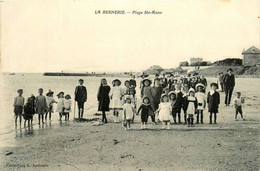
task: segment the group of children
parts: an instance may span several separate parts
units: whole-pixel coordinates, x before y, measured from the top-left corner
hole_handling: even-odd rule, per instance
[[[26,127],[26,122],[28,122],[28,127],[32,126],[33,118],[34,113],[35,114],[39,114],[38,115],[39,126],[42,122],[43,125],[47,121],[47,117],[49,113],[49,120],[51,123],[51,116],[54,111],[53,110],[53,103],[57,103],[57,108],[56,112],[58,112],[60,116],[60,122],[62,118],[62,116],[65,116],[65,121],[69,121],[69,112],[70,114],[72,104],[70,95],[68,94],[66,95],[64,100],[64,92],[60,92],[57,96],[58,96],[58,101],[56,102],[54,98],[53,97],[54,92],[50,90],[49,91],[44,97],[43,93],[43,89],[39,87],[38,92],[39,96],[35,97],[36,96],[32,95],[27,99],[27,103],[25,105],[25,100],[23,96],[22,97],[23,91],[22,89],[17,90],[19,96],[15,97],[14,103],[15,123],[16,128],[17,126],[17,120],[19,116],[20,126],[21,128],[22,117],[23,115],[24,121],[24,127]],[[44,121],[45,118],[45,122]]]
[[[141,82],[141,93],[142,103],[137,110],[136,85],[135,77],[133,79],[125,81],[123,89],[121,86],[121,81],[118,79],[113,80],[112,83],[113,87],[111,89],[107,84],[107,80],[102,78],[97,97],[99,102],[98,110],[102,112],[102,122],[107,124],[107,120],[105,112],[112,110],[114,117],[114,122],[119,122],[119,111],[123,111],[122,117],[124,126],[126,130],[131,129],[130,125],[133,123],[136,115],[141,115],[141,129],[146,129],[146,125],[150,116],[153,123],[156,124],[156,115],[159,122],[162,122],[164,130],[167,124],[167,129],[170,129],[170,121],[172,117],[174,124],[181,124],[181,114],[183,110],[184,123],[189,125],[187,127],[194,127],[194,120],[196,115],[196,123],[204,124],[203,117],[204,112],[207,103],[208,108],[210,124],[217,124],[217,115],[220,102],[220,94],[216,91],[218,86],[215,82],[210,85],[211,88],[206,96],[206,88],[205,82],[198,82],[194,85],[190,84],[186,84],[176,79],[169,80],[165,79],[155,78],[153,87],[151,79],[143,78]],[[24,125],[28,120],[28,126],[32,125],[34,114],[38,114],[39,125],[45,122],[49,114],[49,120],[51,123],[51,116],[53,112],[53,103],[57,104],[56,112],[58,112],[61,120],[63,115],[65,117],[65,121],[69,121],[69,114],[71,111],[72,104],[70,95],[68,94],[64,97],[64,92],[57,93],[58,101],[53,98],[54,91],[49,90],[45,97],[43,94],[43,90],[41,87],[38,91],[39,95],[37,97],[33,96],[29,97],[26,104],[23,95],[23,89],[18,89],[18,95],[14,101],[15,123],[17,127],[17,120],[19,116],[21,126],[22,115],[24,118]],[[80,86],[77,87],[75,93],[75,99],[79,104],[79,100],[78,96],[82,95],[81,101],[84,103],[87,97],[86,91],[81,78],[79,81]],[[240,113],[243,119],[242,106],[245,100],[241,97],[241,93],[237,92],[237,96],[234,100],[236,111],[235,119],[237,120],[237,114]],[[79,105],[79,117],[82,117],[83,111],[82,105]],[[166,80],[170,82],[165,88],[164,85]],[[80,93],[79,89],[82,89],[83,95]]]

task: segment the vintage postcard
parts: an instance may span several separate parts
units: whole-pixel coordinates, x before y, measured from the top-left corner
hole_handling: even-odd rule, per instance
[[[0,70],[0,170],[56,170],[141,171],[228,170],[260,170],[260,165],[260,114],[260,0],[175,0],[169,1],[101,0],[97,1],[83,0],[20,0],[0,0],[1,45]]]

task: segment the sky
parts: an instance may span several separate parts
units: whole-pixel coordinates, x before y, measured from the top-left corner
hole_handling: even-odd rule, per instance
[[[260,0],[233,1],[229,0],[203,0],[192,1],[186,0],[180,1],[100,1],[96,2],[86,1],[34,1],[13,1],[1,2],[1,72],[58,72],[62,71],[79,72],[103,72],[136,71],[144,70],[153,65],[159,65],[164,68],[176,68],[181,61],[188,61],[192,57],[200,57],[207,61],[213,62],[227,58],[242,58],[241,53],[253,45],[260,49]],[[110,10],[141,11],[150,10],[161,11],[162,15],[143,15],[131,14],[121,15],[95,14],[96,10]]]

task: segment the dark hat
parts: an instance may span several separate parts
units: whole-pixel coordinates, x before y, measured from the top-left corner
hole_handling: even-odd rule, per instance
[[[43,92],[43,88],[39,88],[38,90],[42,90]]]
[[[112,85],[114,86],[116,84],[114,84],[116,81],[119,82],[119,87],[121,85],[121,81],[118,79],[116,79],[112,81]]]
[[[55,93],[50,89],[48,93],[46,93],[46,96],[53,95]]]
[[[210,87],[214,86],[218,87],[218,84],[216,83],[212,83],[211,82]]]
[[[155,76],[156,77],[158,77],[160,75],[156,73]]]
[[[18,89],[17,92],[20,93],[18,92],[23,92],[23,89]]]
[[[65,100],[67,98],[71,99],[71,97],[68,93],[65,97]]]
[[[84,80],[82,79],[77,80],[80,81],[84,82]]]
[[[168,95],[164,93],[161,95],[161,99],[162,98],[166,96],[168,97]]]
[[[126,100],[128,99],[132,100],[132,99],[129,95],[128,97],[127,95]]]
[[[126,83],[130,83],[129,79],[128,81],[127,79],[124,83],[125,87],[126,85]]]
[[[59,98],[60,94],[64,95],[64,92],[59,92],[57,95]]]
[[[152,81],[149,79],[144,79],[143,81],[143,85],[146,81],[148,81],[150,86],[152,84]]]
[[[234,69],[230,68],[226,71],[228,72],[229,71],[233,72],[233,70]]]

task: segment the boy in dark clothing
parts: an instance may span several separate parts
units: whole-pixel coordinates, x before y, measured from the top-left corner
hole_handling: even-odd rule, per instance
[[[83,86],[84,81],[81,78],[79,81],[79,85],[76,87],[75,92],[75,101],[77,101],[78,107],[78,114],[79,118],[83,118],[84,108],[84,104],[87,100],[87,90],[85,86]]]
[[[155,110],[157,110],[159,106],[162,93],[163,93],[163,89],[161,85],[160,84],[160,79],[155,79],[154,82],[155,84],[153,88],[155,93],[154,100]]]
[[[181,110],[183,103],[183,93],[181,92],[181,88],[180,84],[176,84],[176,85],[175,89],[176,88],[175,92],[177,96],[176,101],[176,111],[178,118],[178,122],[179,124],[183,123],[181,121]]]
[[[154,112],[150,104],[150,101],[148,97],[144,97],[143,99],[143,103],[142,104],[139,108],[137,114],[138,115],[141,110],[141,129],[146,129],[146,124],[148,120],[149,112],[150,110]]]
[[[220,102],[220,96],[218,92],[216,91],[217,87],[217,84],[216,83],[212,83],[211,85],[211,89],[208,93],[207,100],[208,106],[208,110],[210,114],[210,123],[208,124],[212,124],[212,114],[214,114],[214,124],[217,124],[216,119],[217,121],[217,115]]]
[[[235,77],[232,73],[233,71],[231,68],[227,70],[228,73],[224,76],[224,80],[225,96],[225,105],[228,106],[230,105],[230,101],[231,101],[232,94],[235,84]]]
[[[28,102],[24,105],[24,127],[26,127],[26,121],[28,121],[28,127],[32,126],[33,118],[34,113],[35,115],[35,108],[34,99],[35,97],[33,96],[28,98]],[[30,124],[31,122],[31,126]]]

